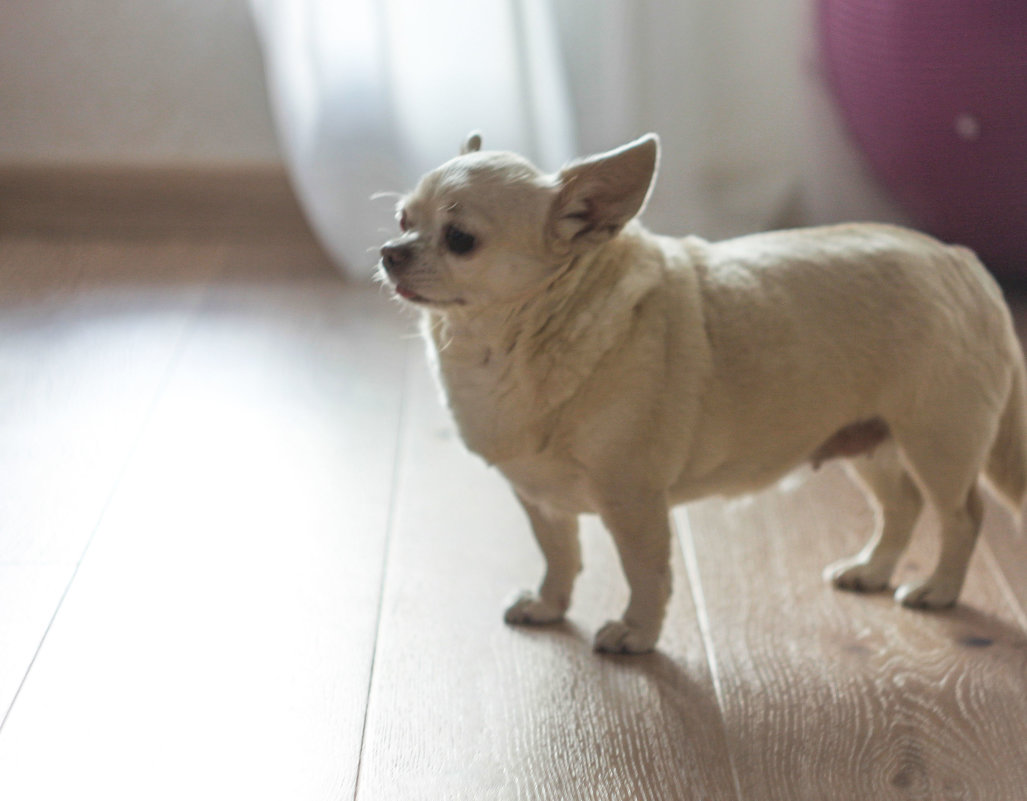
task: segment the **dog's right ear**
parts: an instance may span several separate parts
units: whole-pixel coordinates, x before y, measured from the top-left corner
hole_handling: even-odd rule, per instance
[[[472,152],[476,152],[480,150],[482,145],[482,137],[480,131],[472,131],[460,148],[460,155],[465,155]]]
[[[655,134],[648,135],[614,150],[573,163],[559,172],[556,198],[551,213],[551,231],[558,247],[575,251],[586,250],[612,238],[634,217],[642,211],[649,194],[658,163],[659,141]]]

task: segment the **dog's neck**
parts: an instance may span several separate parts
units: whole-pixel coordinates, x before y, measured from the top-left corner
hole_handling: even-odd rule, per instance
[[[475,309],[459,309],[427,315],[425,334],[432,346],[435,362],[453,413],[466,444],[493,464],[511,456],[513,451],[539,448],[542,443],[525,441],[520,432],[529,428],[525,423],[549,416],[577,393],[602,358],[628,335],[635,306],[658,284],[663,263],[655,250],[640,257],[636,239],[647,236],[640,226],[633,226],[610,242],[561,266],[543,290],[516,302]],[[531,431],[545,430],[532,424]]]

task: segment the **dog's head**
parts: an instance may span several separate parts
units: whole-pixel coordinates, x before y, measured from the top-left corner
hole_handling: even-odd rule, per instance
[[[572,163],[555,175],[544,174],[522,157],[506,152],[481,151],[481,137],[473,133],[462,147],[460,155],[424,176],[416,188],[397,205],[397,217],[401,232],[381,248],[380,274],[399,296],[409,302],[438,310],[462,306],[477,306],[525,299],[546,286],[548,280],[577,256],[604,245],[642,210],[654,177],[658,156],[658,139],[653,133],[615,150]]]

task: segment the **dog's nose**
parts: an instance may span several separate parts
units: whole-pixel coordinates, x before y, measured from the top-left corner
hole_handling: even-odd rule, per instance
[[[390,274],[395,274],[401,272],[409,263],[411,259],[411,251],[408,246],[388,243],[382,247],[380,252],[383,265]]]

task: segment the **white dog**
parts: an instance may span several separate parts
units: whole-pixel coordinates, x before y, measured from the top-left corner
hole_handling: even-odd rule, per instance
[[[651,651],[659,635],[671,584],[669,506],[711,494],[743,493],[767,485],[803,463],[844,457],[878,509],[877,532],[863,551],[826,571],[838,587],[864,591],[884,590],[927,496],[940,514],[941,558],[930,578],[897,588],[896,598],[908,606],[943,607],[957,600],[983,516],[977,485],[981,472],[1016,511],[1027,490],[1027,418],[1023,356],[1000,290],[972,252],[895,226],[857,224],[760,234],[717,243],[653,235],[633,220],[645,203],[657,166],[658,138],[651,134],[616,150],[571,164],[556,175],[544,174],[516,154],[480,151],[480,137],[472,134],[458,157],[427,174],[399,206],[400,235],[381,247],[381,271],[398,296],[423,309],[423,330],[437,375],[466,446],[504,473],[524,506],[548,565],[539,591],[521,595],[505,613],[508,623],[549,623],[563,618],[580,565],[576,518],[583,513],[597,513],[615,538],[631,593],[625,615],[597,632],[596,649],[617,652]]]

